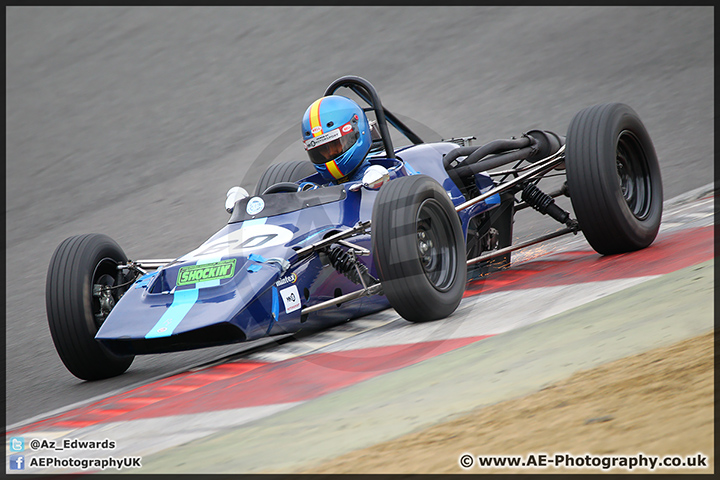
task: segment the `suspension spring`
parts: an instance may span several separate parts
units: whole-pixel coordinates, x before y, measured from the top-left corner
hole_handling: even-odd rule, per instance
[[[542,214],[546,214],[561,223],[565,224],[574,229],[578,229],[577,221],[571,219],[569,213],[555,204],[554,198],[540,190],[535,184],[528,183],[524,185],[521,197],[526,203]]]
[[[357,258],[338,246],[334,246],[329,249],[328,256],[331,264],[336,270],[344,275],[355,284],[362,284],[364,279],[369,278],[368,269],[362,262],[359,262]],[[359,268],[360,273],[357,272]],[[362,280],[360,274],[362,274]]]

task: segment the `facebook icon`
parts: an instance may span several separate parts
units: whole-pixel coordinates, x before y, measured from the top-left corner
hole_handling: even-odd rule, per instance
[[[24,470],[24,456],[22,455],[11,455],[10,458],[10,469],[13,470]]]

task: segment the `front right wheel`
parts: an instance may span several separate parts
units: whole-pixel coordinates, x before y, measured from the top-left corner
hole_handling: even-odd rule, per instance
[[[658,159],[648,132],[638,116],[629,106],[619,103],[608,103],[585,108],[575,115],[569,125],[566,142],[566,166],[568,187],[573,208],[583,234],[593,249],[602,254],[613,254],[633,251],[649,246],[657,236],[661,220],[663,205],[662,184]]]
[[[75,376],[84,380],[98,380],[119,375],[126,371],[134,360],[133,356],[116,356],[93,338],[119,298],[121,290],[128,279],[118,275],[118,265],[127,263],[127,258],[119,245],[108,236],[100,234],[85,234],[71,237],[63,241],[54,252],[49,266],[46,285],[46,311],[51,335],[57,351],[66,368]]]
[[[372,219],[372,240],[375,266],[382,283],[384,293],[393,308],[405,319],[414,322],[424,322],[446,317],[453,313],[461,301],[467,278],[464,237],[459,217],[446,192],[438,182],[426,175],[413,175],[389,181],[381,187],[373,206]]]

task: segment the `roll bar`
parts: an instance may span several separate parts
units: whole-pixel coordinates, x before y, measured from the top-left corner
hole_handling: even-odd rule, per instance
[[[330,84],[325,91],[324,96],[332,95],[340,88],[345,87],[350,89],[356,94],[372,108],[375,114],[387,158],[395,158],[394,151],[387,124],[389,123],[409,139],[414,144],[419,144],[424,143],[422,139],[394,115],[383,106],[375,89],[371,83],[362,77],[356,76],[343,76]]]

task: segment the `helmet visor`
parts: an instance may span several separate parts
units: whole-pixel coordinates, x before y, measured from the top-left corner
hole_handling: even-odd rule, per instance
[[[324,164],[335,159],[350,149],[355,144],[359,137],[358,127],[355,122],[348,122],[348,123],[336,129],[304,141],[305,146],[311,161],[315,164]]]

